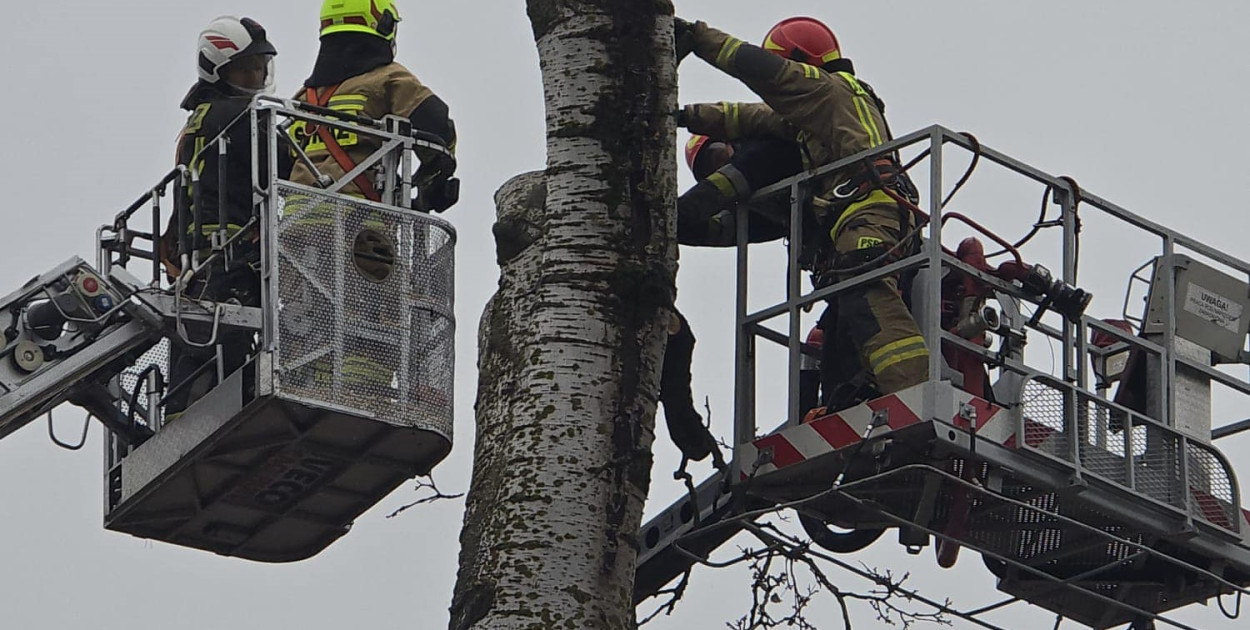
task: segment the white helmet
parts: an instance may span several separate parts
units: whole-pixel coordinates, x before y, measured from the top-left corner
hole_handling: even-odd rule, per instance
[[[271,91],[273,83],[272,59],[277,53],[276,48],[267,40],[265,30],[260,24],[249,18],[239,18],[231,16],[223,16],[213,20],[200,34],[197,43],[198,52],[197,61],[197,69],[200,79],[207,83],[215,84],[225,82],[221,74],[222,68],[235,59],[258,55],[268,56],[269,66],[264,87],[254,90],[231,85],[229,86],[245,94],[252,94]]]

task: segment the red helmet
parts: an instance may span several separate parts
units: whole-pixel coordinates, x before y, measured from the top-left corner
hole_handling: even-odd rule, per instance
[[[702,135],[692,135],[686,145],[685,150],[685,156],[688,167],[693,171],[696,159],[699,153],[703,147],[709,140],[708,136]]]
[[[824,338],[824,331],[819,327],[814,327],[809,333],[806,339],[806,344],[814,348],[819,349],[823,348]]]
[[[686,146],[686,158],[687,164],[696,179],[701,180],[706,178],[729,162],[734,153],[733,146],[726,142],[701,135],[692,135]]]
[[[793,17],[782,21],[769,30],[764,42],[764,49],[791,60],[820,66],[837,59],[841,58],[840,49],[837,39],[831,29],[821,22],[809,17]]]

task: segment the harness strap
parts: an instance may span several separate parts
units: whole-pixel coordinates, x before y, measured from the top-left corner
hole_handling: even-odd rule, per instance
[[[336,140],[332,132],[323,125],[316,125],[316,132],[326,147],[328,152],[345,173],[351,172],[357,165]],[[362,172],[356,176],[353,181],[367,199],[376,202],[381,202],[381,196],[367,176]],[[305,96],[307,101],[319,107],[326,107],[339,86],[333,85],[326,89],[325,93],[319,97],[315,88],[307,87]]]

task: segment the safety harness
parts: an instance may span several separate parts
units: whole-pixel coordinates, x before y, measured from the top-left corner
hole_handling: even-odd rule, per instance
[[[844,276],[859,273],[900,260],[913,252],[919,241],[909,229],[912,215],[922,220],[928,217],[917,205],[919,198],[918,192],[905,170],[893,156],[866,159],[852,176],[825,195],[811,198],[820,222],[820,229],[811,232],[800,260],[812,274],[817,287],[828,286]],[[898,208],[899,242],[891,248],[871,248],[840,257],[836,255],[833,245],[837,234],[853,217],[861,209],[873,204],[894,202]]]
[[[357,165],[337,141],[330,129],[323,125],[314,125],[315,131],[325,145],[328,152],[345,174],[355,169]],[[327,87],[323,95],[318,96],[316,88],[310,87],[306,88],[305,97],[307,102],[318,107],[326,108],[340,85],[337,84]],[[381,196],[367,176],[362,172],[356,176],[353,181],[367,199],[376,202],[381,202]]]

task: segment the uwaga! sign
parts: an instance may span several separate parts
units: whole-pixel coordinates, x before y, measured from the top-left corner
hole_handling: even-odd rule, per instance
[[[1185,310],[1234,333],[1239,333],[1243,308],[1242,305],[1194,283],[1190,283],[1188,289],[1185,306]]]

